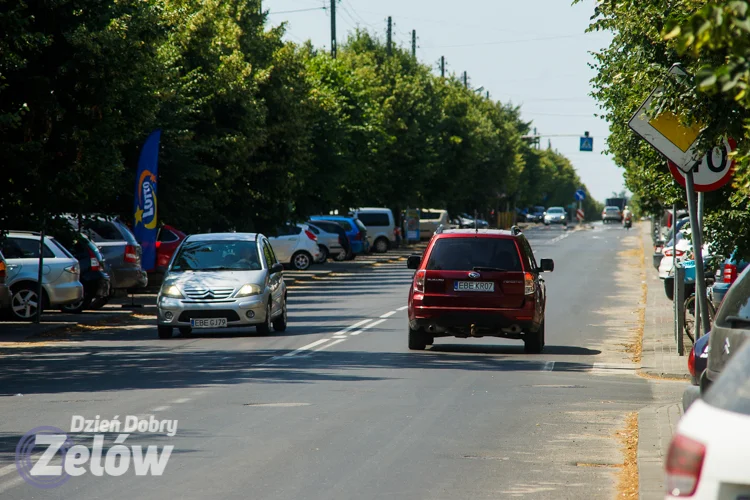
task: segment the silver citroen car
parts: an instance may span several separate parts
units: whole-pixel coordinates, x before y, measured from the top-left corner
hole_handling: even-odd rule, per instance
[[[221,329],[231,327],[255,327],[258,334],[267,335],[273,330],[284,331],[287,325],[287,289],[283,279],[283,266],[279,263],[267,238],[261,234],[243,233],[194,234],[185,239],[174,255],[157,298],[158,318],[158,334],[160,338],[171,338],[175,326],[184,334],[188,334],[194,329]]]

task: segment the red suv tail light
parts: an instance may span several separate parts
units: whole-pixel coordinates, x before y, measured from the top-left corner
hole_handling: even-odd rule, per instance
[[[124,262],[129,263],[137,263],[137,251],[136,246],[132,245],[127,245],[125,251],[124,258]]]
[[[723,279],[724,283],[732,284],[736,280],[737,276],[737,266],[732,264],[725,264],[723,274]]]
[[[305,233],[308,238],[313,241],[317,241],[317,238],[315,234],[308,230],[305,230]]]
[[[679,434],[676,434],[671,443],[666,462],[666,490],[668,494],[678,497],[688,497],[693,495],[698,486],[706,449],[703,444]]]
[[[420,293],[424,293],[424,289],[426,274],[426,270],[420,270],[415,274],[414,281],[414,291]]]
[[[6,266],[5,262],[2,260],[0,260],[0,282],[4,282],[6,278],[7,273]]]
[[[363,236],[362,232],[357,232],[354,237],[354,239],[358,241],[362,241],[363,240]]]
[[[530,295],[534,294],[536,289],[534,277],[531,273],[525,273],[524,277],[525,291],[525,295]]]

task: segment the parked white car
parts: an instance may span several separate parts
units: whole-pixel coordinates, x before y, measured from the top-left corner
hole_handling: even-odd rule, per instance
[[[353,212],[354,216],[360,220],[367,228],[367,236],[371,248],[378,253],[384,253],[396,246],[396,231],[395,220],[392,211],[387,208],[361,208]]]
[[[306,270],[314,263],[319,261],[321,254],[316,235],[311,231],[307,225],[303,224],[295,225],[291,223],[280,228],[277,236],[268,238],[273,248],[273,250],[279,262],[290,265],[294,270]]]
[[[664,279],[672,275],[674,270],[673,261],[680,262],[687,260],[688,254],[692,249],[692,244],[684,237],[680,238],[681,233],[678,233],[678,240],[676,246],[669,246],[664,248],[662,253],[663,255],[658,270],[659,278]]]
[[[38,278],[41,234],[32,232],[10,231],[6,236],[0,249],[4,255],[7,269],[6,283],[11,291],[11,305],[10,310],[14,318],[25,322],[35,318],[40,302],[38,295]],[[42,288],[43,286],[43,308],[58,309],[62,306],[80,301],[83,297],[83,285],[79,282],[80,266],[77,259],[53,238],[45,236],[44,243]]]
[[[420,238],[425,239],[431,238],[437,230],[439,226],[443,225],[447,229],[450,225],[450,220],[447,210],[435,209],[421,209],[420,214],[419,228],[420,230]]]
[[[322,263],[326,261],[329,257],[336,258],[345,251],[340,242],[339,235],[335,233],[331,233],[326,231],[320,227],[313,224],[307,224],[306,226],[311,232],[315,234],[320,252],[320,256],[316,262]],[[299,227],[305,227],[301,224],[298,224]]]
[[[694,402],[679,422],[671,443],[666,462],[666,499],[677,500],[688,497],[695,500],[722,499],[738,500],[750,498],[750,475],[747,470],[750,459],[750,403],[750,343],[745,343],[732,357],[714,384],[703,394],[702,398]]]

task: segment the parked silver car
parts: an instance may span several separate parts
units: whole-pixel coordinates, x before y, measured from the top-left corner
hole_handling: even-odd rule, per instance
[[[36,316],[39,304],[38,289],[38,280],[40,245],[40,234],[31,232],[9,231],[4,239],[0,249],[5,257],[7,268],[7,284],[11,291],[11,313],[15,319],[29,321]],[[42,281],[43,291],[43,308],[59,308],[64,305],[80,301],[83,297],[83,285],[79,282],[80,268],[78,261],[61,245],[52,237],[45,237],[43,259],[44,272]]]
[[[127,289],[147,287],[148,281],[147,273],[142,267],[141,262],[142,248],[129,228],[117,219],[99,216],[79,219],[69,215],[68,222],[78,231],[84,234],[97,245],[110,268],[111,282],[111,288],[113,292],[118,291],[123,295]]]
[[[191,235],[180,246],[172,260],[157,298],[158,318],[158,334],[160,338],[171,338],[174,328],[178,327],[184,335],[195,329],[213,329],[255,326],[258,334],[267,335],[271,330],[284,331],[287,326],[287,289],[283,279],[283,266],[277,259],[267,238],[261,234],[243,233],[218,233]]]

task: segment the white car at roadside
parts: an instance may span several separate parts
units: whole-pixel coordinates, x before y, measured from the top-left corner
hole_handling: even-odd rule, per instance
[[[687,498],[698,500],[713,500],[717,499],[738,500],[750,498],[750,474],[747,469],[750,462],[750,365],[750,343],[745,343],[733,357],[717,380],[703,396],[692,404],[679,422],[670,446],[665,466],[666,472],[666,500],[676,500]]]
[[[308,226],[304,224],[287,224],[278,229],[278,236],[268,237],[278,261],[292,267],[293,269],[301,271],[306,270],[314,263],[320,260],[321,254],[316,235],[312,232]]]

